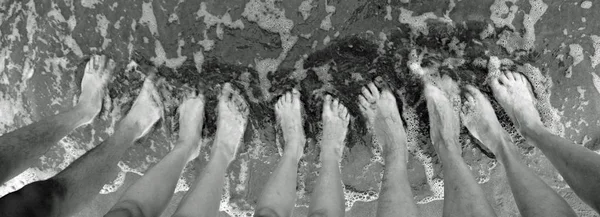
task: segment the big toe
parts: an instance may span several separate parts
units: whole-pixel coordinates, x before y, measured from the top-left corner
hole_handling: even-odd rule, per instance
[[[106,70],[103,71],[105,72],[107,76],[108,75],[112,74],[115,68],[116,68],[116,64],[114,60],[110,59],[108,61],[108,66],[107,64]]]
[[[331,109],[331,105],[332,97],[328,94],[327,94],[324,99],[323,106],[324,110],[326,111],[330,111]]]
[[[233,89],[230,83],[225,83],[222,88],[221,93],[220,100],[223,101],[228,100],[230,99],[232,95],[234,90]]]
[[[372,82],[368,84],[368,87],[373,97],[376,99],[380,97],[380,93],[378,87]]]
[[[94,62],[94,66],[93,66],[95,70],[103,71],[105,67],[106,63],[106,56],[102,55],[95,55],[93,58]]]
[[[247,107],[246,101],[244,99],[239,93],[235,93],[237,94],[234,94],[232,99],[236,106],[238,111],[239,111],[243,114],[245,114],[248,112]]]
[[[476,99],[480,99],[485,96],[479,91],[479,89],[471,85],[467,85],[466,88],[467,91],[472,98]]]

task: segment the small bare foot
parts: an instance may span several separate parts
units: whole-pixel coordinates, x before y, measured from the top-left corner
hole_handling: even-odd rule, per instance
[[[488,150],[495,154],[499,153],[501,147],[499,147],[501,139],[510,139],[500,124],[489,101],[478,89],[471,85],[467,85],[465,95],[466,100],[463,105],[461,113],[462,123],[476,139],[480,141]]]
[[[432,142],[438,151],[440,146],[441,145],[445,145],[446,150],[454,150],[461,151],[458,143],[458,139],[460,128],[460,122],[457,114],[454,110],[451,102],[443,91],[429,83],[426,83],[424,92],[427,102],[430,124],[430,134]]]
[[[322,117],[323,121],[323,140],[322,145],[332,145],[329,147],[322,147],[323,151],[332,150],[340,161],[343,154],[344,142],[348,129],[347,128],[350,120],[350,116],[346,107],[340,103],[338,99],[332,99],[331,95],[326,95],[324,100]]]
[[[134,138],[138,139],[144,136],[151,130],[154,125],[159,119],[163,117],[163,106],[161,98],[152,80],[154,79],[150,76],[145,79],[140,93],[134,102],[130,110],[124,119],[135,126]]]
[[[406,136],[394,95],[389,90],[385,89],[380,91],[373,82],[362,88],[362,94],[359,98],[361,112],[366,116],[370,124],[374,129],[376,138],[382,143],[384,152],[397,152],[405,153],[400,156],[406,156],[408,152],[406,146]]]
[[[303,154],[303,149],[306,141],[303,126],[301,114],[301,107],[300,94],[298,90],[294,89],[292,91],[285,94],[279,99],[275,106],[275,111],[279,124],[282,128],[284,139],[286,144],[285,151],[292,151],[297,157],[299,161]]]
[[[231,157],[230,161],[234,160],[238,148],[241,143],[246,127],[249,110],[245,100],[237,91],[233,89],[230,83],[225,83],[223,86],[218,105],[218,114],[216,138],[214,143],[220,152],[221,150],[227,157]]]
[[[513,72],[507,72],[496,78],[493,78],[491,82],[491,87],[496,99],[506,112],[517,127],[521,130],[525,127],[536,126],[543,126],[540,116],[534,105],[534,99],[530,84],[526,77],[525,77],[519,73]]]
[[[81,93],[77,107],[83,110],[85,117],[81,125],[89,124],[101,110],[102,106],[102,102],[105,92],[107,84],[112,77],[112,74],[116,66],[114,61],[102,55],[93,55],[86,65],[81,85]]]
[[[188,142],[183,144],[193,146],[189,150],[191,151],[189,161],[195,158],[199,155],[199,151],[201,146],[200,142],[204,118],[204,112],[205,100],[203,95],[190,94],[184,101],[180,106],[178,110],[179,116],[179,140]]]

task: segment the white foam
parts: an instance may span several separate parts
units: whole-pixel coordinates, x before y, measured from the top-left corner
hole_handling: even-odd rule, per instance
[[[202,74],[202,66],[204,62],[205,59],[204,54],[202,50],[200,50],[193,53],[193,57],[196,69],[197,69],[198,73]]]
[[[244,24],[240,19],[233,21],[228,11],[220,17],[214,15],[207,11],[207,7],[205,2],[201,2],[201,6],[199,10],[196,14],[196,18],[203,18],[203,22],[206,24],[205,31],[213,26],[217,26],[216,31],[218,39],[223,39],[223,32],[222,25],[231,29],[244,29]]]
[[[323,40],[323,45],[326,45],[324,46],[328,45],[331,39],[330,38],[328,34]]]
[[[400,8],[400,14],[398,19],[400,23],[407,24],[410,26],[411,30],[414,35],[422,34],[424,35],[428,35],[429,31],[428,30],[426,21],[430,19],[438,19],[438,17],[432,12],[430,12],[424,13],[418,16],[413,16],[414,12],[403,8]]]
[[[118,174],[116,179],[110,184],[105,184],[99,193],[102,194],[107,194],[115,192],[124,184],[125,178],[127,173],[129,172],[137,174],[140,176],[144,175],[142,171],[145,171],[146,168],[132,168],[128,165],[123,162],[124,161],[119,161],[118,164],[117,164],[121,171]],[[147,165],[144,165],[140,167],[147,167]]]
[[[82,0],[81,3],[82,6],[88,8],[93,8],[91,9],[95,8],[96,3],[97,4],[100,4],[104,1],[100,0]]]
[[[592,77],[593,84],[598,93],[600,94],[600,78],[595,72],[591,72],[589,73],[593,76]]]
[[[326,31],[328,31],[332,28],[331,17],[335,12],[336,11],[336,7],[332,5],[328,5],[328,1],[326,0],[325,1],[325,9],[327,13],[326,17],[323,19],[320,25],[320,28]]]
[[[569,46],[570,52],[569,50],[569,54],[573,59],[573,64],[571,65],[575,66],[579,64],[584,58],[583,49],[581,45],[577,44],[570,44]]]
[[[592,68],[595,68],[599,63],[600,65],[600,36],[596,35],[591,35],[590,38],[592,41],[593,42],[594,54],[595,55],[591,56],[590,55]]]
[[[593,3],[591,2],[593,1],[585,1],[581,3],[580,7],[584,9],[588,9],[591,8]]]
[[[310,15],[311,10],[315,7],[317,6],[315,5],[311,5],[313,4],[313,0],[304,0],[300,5],[298,8],[298,10],[301,14],[303,18],[303,20],[307,20]]]
[[[157,27],[157,23],[155,15],[153,11],[153,7],[152,2],[146,2],[142,3],[142,15],[140,19],[139,18],[139,23],[147,26],[152,34],[155,36],[159,35]]]
[[[525,14],[524,17],[523,24],[525,28],[525,33],[524,38],[526,41],[524,49],[529,50],[534,47],[535,39],[535,25],[546,11],[549,6],[541,0],[529,0],[531,7],[529,14]]]
[[[497,28],[508,27],[513,30],[516,30],[512,23],[515,17],[518,10],[518,6],[516,4],[517,0],[495,0],[493,4],[489,7],[491,12],[490,18],[494,24]],[[508,5],[509,1],[512,4],[509,8]]]
[[[97,22],[96,31],[99,32],[103,39],[102,49],[106,49],[106,48],[111,41],[111,39],[107,38],[107,32],[108,26],[110,23],[106,17],[105,16],[101,14],[97,14],[96,16]]]
[[[33,182],[47,179],[55,175],[59,170],[41,170],[38,168],[28,168],[28,169],[6,182],[0,186],[0,197],[20,189],[26,185]]]
[[[181,50],[182,46],[186,43],[181,39],[179,40],[179,44],[177,52],[178,56],[179,57],[173,58],[168,58],[166,57],[166,53],[163,48],[162,45],[158,39],[156,39],[155,42],[155,52],[156,56],[151,58],[151,61],[157,66],[159,66],[165,64],[165,66],[169,67],[170,68],[175,69],[180,66],[187,60],[187,56],[182,56],[181,54]]]
[[[392,8],[390,4],[391,3],[390,0],[388,0],[388,5],[386,7],[386,17],[385,15],[384,20],[391,21],[393,19],[392,16]]]

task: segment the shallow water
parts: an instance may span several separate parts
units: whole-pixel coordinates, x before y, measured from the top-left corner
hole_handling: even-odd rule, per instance
[[[394,90],[407,127],[410,153],[409,179],[423,216],[440,216],[443,196],[443,177],[440,163],[429,141],[427,115],[419,81],[409,74],[406,65],[411,48],[425,52],[424,63],[429,69],[451,77],[461,85],[474,84],[487,94],[485,61],[492,55],[516,63],[512,69],[522,72],[532,81],[544,123],[556,133],[596,151],[600,81],[596,67],[600,62],[600,30],[598,6],[591,1],[506,0],[418,1],[297,0],[291,1],[257,0],[205,1],[185,0],[162,2],[98,0],[25,2],[5,0],[0,3],[0,123],[1,134],[71,107],[76,102],[84,65],[92,53],[107,54],[120,64],[102,113],[94,124],[79,129],[41,158],[39,164],[0,188],[2,195],[33,181],[50,177],[112,133],[115,123],[127,110],[137,93],[149,64],[157,67],[167,116],[149,137],[130,149],[119,165],[122,171],[79,216],[95,216],[105,213],[125,189],[172,148],[177,134],[176,109],[185,91],[202,90],[208,99],[205,129],[206,142],[199,159],[188,166],[166,215],[172,212],[198,171],[207,163],[211,137],[215,129],[214,111],[215,97],[222,83],[229,81],[242,91],[251,108],[250,120],[242,149],[227,173],[226,193],[222,199],[221,210],[231,216],[251,213],[265,181],[278,162],[281,136],[275,125],[272,105],[280,94],[294,87],[300,88],[304,104],[305,130],[309,139],[299,170],[296,216],[305,214],[318,168],[321,99],[326,92],[339,97],[353,115],[342,166],[348,216],[372,216],[375,210],[383,166],[379,151],[355,104],[361,86],[373,80]],[[504,170],[462,130],[461,137],[464,158],[500,216],[518,216],[518,211],[506,182]],[[498,105],[492,100],[503,125],[510,132],[529,166],[572,205],[580,216],[594,216],[594,212],[577,198],[539,150],[524,143]]]

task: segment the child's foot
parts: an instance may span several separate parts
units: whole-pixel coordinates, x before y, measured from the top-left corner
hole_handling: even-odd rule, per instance
[[[145,79],[140,93],[134,102],[130,110],[124,119],[129,123],[132,123],[135,128],[134,137],[135,139],[139,139],[147,134],[158,120],[163,117],[163,107],[162,100],[154,84],[152,76],[150,76]]]
[[[249,110],[245,100],[237,91],[233,89],[230,83],[225,83],[223,87],[222,92],[219,98],[217,128],[216,136],[214,144],[216,145],[217,150],[222,151],[227,157],[231,157],[230,161],[234,160],[238,148],[241,143],[246,127]]]
[[[480,141],[484,146],[494,154],[498,154],[500,150],[501,139],[510,139],[500,124],[489,101],[478,89],[471,85],[467,85],[465,96],[466,100],[463,105],[461,113],[462,123],[476,139]]]
[[[205,100],[202,94],[197,95],[193,94],[188,96],[180,106],[178,110],[179,116],[179,140],[184,141],[186,145],[190,145],[192,146],[189,150],[191,151],[190,156],[190,160],[194,159],[199,155],[199,151],[201,146],[200,141],[204,118],[204,112]]]
[[[279,99],[275,106],[275,111],[279,124],[282,129],[286,147],[285,148],[285,152],[291,151],[295,157],[296,155],[299,161],[303,154],[303,149],[306,141],[302,123],[300,94],[298,90],[294,89],[292,91],[285,94]]]
[[[331,95],[326,95],[323,105],[323,111],[322,115],[323,123],[323,129],[322,144],[324,145],[322,148],[322,152],[334,153],[338,160],[340,160],[343,154],[344,142],[348,129],[347,128],[350,120],[350,116],[346,107],[340,103],[338,99],[332,99]],[[330,147],[325,147],[326,144]]]
[[[85,116],[81,123],[83,125],[91,123],[95,117],[101,110],[102,106],[102,102],[107,85],[111,78],[116,65],[114,61],[102,55],[93,55],[86,65],[81,85],[81,93],[77,107],[83,110],[84,116]]]
[[[427,102],[427,106],[429,114],[430,126],[430,134],[432,142],[439,152],[440,150],[439,146],[444,144],[445,150],[452,150],[460,152],[460,147],[458,143],[458,137],[460,129],[460,123],[458,117],[453,108],[452,104],[443,91],[429,83],[426,83],[424,92]]]
[[[534,99],[530,84],[526,77],[519,73],[511,72],[507,72],[492,80],[491,85],[495,98],[504,109],[516,126],[521,130],[525,127],[534,126],[543,126],[540,116],[534,105]]]
[[[407,156],[406,141],[406,136],[405,132],[395,98],[393,94],[389,90],[385,89],[380,91],[373,82],[362,88],[362,94],[359,98],[360,105],[359,107],[364,116],[367,118],[371,126],[374,127],[374,132],[377,139],[381,142],[384,147],[382,147],[385,153],[394,152],[398,152],[403,153],[399,156]]]

